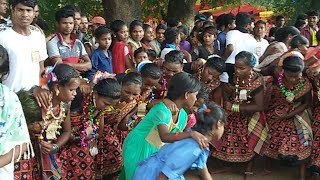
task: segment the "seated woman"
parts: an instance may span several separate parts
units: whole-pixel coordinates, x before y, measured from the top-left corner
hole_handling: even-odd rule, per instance
[[[183,174],[190,168],[197,169],[201,171],[202,179],[208,180],[212,178],[206,166],[207,159],[209,154],[209,148],[202,149],[199,145],[195,140],[191,138],[180,140],[170,144],[163,146],[159,151],[143,161],[139,163],[138,168],[134,176],[133,180],[148,179],[184,179]],[[219,140],[224,132],[224,124],[226,121],[226,115],[223,109],[219,105],[213,104],[206,109],[202,112],[197,114],[198,121],[193,129],[199,132],[205,136],[209,141],[214,140]]]

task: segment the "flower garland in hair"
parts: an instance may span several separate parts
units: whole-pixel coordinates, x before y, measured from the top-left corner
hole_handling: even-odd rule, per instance
[[[39,84],[43,85],[46,85],[52,82],[58,82],[58,79],[56,75],[53,71],[56,65],[52,66],[50,66],[46,67],[44,73],[41,78],[40,81],[42,82]]]
[[[110,78],[113,79],[115,78],[116,74],[111,74],[107,72],[105,72],[97,71],[93,77],[92,82],[92,83],[96,84],[100,81],[104,79]]]
[[[280,87],[280,91],[286,96],[286,100],[289,102],[292,102],[294,100],[295,94],[301,90],[304,86],[304,83],[301,78],[298,85],[294,90],[291,91],[291,90],[288,91],[284,85],[283,83],[284,71],[283,69],[279,74],[278,81]]]

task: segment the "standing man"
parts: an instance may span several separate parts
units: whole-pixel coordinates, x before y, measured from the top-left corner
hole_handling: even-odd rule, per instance
[[[301,35],[305,36],[309,41],[309,45],[310,47],[314,47],[318,45],[317,41],[316,34],[317,33],[319,29],[318,24],[319,20],[319,16],[318,12],[314,11],[310,11],[307,13],[308,17],[308,25],[301,30]]]
[[[76,69],[77,71],[81,72],[85,72],[91,69],[91,63],[89,58],[81,41],[77,39],[75,34],[73,33],[74,25],[74,12],[70,9],[66,8],[62,8],[56,12],[55,18],[58,32],[48,41],[47,45],[49,58],[50,58],[50,64],[60,63],[64,63],[69,65]]]
[[[3,31],[10,27],[12,27],[12,23],[11,20],[8,19],[4,17],[6,15],[7,7],[8,5],[6,0],[0,0],[0,31]]]
[[[283,27],[284,27],[285,21],[285,17],[281,15],[277,15],[279,16],[276,16],[276,27],[272,27],[269,32],[269,37],[271,41],[274,40],[274,37],[277,30]]]
[[[9,55],[10,71],[6,78],[4,79],[3,84],[7,86],[15,92],[24,89],[28,90],[35,85],[39,85],[40,81],[40,75],[43,70],[43,62],[47,57],[45,38],[40,31],[36,29],[31,26],[34,16],[34,8],[37,4],[37,0],[10,0],[10,6],[11,10],[13,19],[13,27],[6,30],[0,33],[0,44],[7,50]]]

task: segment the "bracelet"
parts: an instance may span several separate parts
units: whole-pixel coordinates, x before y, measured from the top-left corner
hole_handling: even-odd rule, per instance
[[[180,133],[181,132],[176,132],[174,136],[174,139],[177,140]]]
[[[240,112],[240,105],[238,104],[232,104],[232,106],[231,111],[234,112]]]
[[[57,144],[53,144],[53,153],[58,153],[60,149],[60,148]]]

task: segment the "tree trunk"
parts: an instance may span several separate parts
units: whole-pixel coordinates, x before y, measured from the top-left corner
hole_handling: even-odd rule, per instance
[[[197,0],[169,0],[168,9],[167,18],[177,18],[184,24],[190,27],[193,27],[194,23],[194,8],[196,1]]]
[[[106,18],[108,24],[115,20],[121,20],[128,24],[128,25],[134,20],[140,20],[142,11],[141,0],[104,0],[102,1]]]

